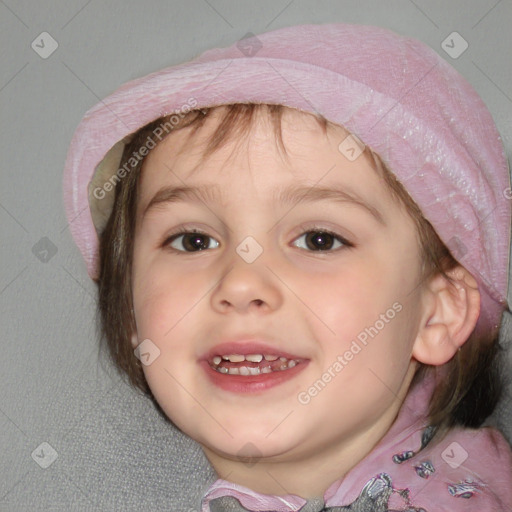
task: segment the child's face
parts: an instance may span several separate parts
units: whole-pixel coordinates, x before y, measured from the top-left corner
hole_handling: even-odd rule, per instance
[[[175,132],[148,155],[140,184],[133,268],[133,295],[139,342],[149,338],[161,353],[144,371],[152,392],[170,419],[185,432],[202,444],[213,463],[239,455],[272,457],[273,462],[343,455],[348,458],[371,448],[389,428],[406,393],[416,365],[411,356],[421,316],[420,252],[412,219],[402,211],[363,155],[351,162],[337,148],[347,135],[341,128],[324,135],[314,119],[292,110],[283,117],[283,138],[290,157],[290,165],[280,158],[269,119],[260,117],[247,141],[231,141],[196,169],[206,139],[217,125],[218,117],[209,120],[188,146],[183,146],[188,129]],[[226,375],[211,368],[205,357],[239,354],[286,355],[300,362],[294,367],[257,376]],[[369,208],[348,201],[329,198],[310,201],[300,195],[289,202],[276,199],[281,190],[298,187],[309,190],[321,187],[357,195]],[[191,197],[155,203],[142,215],[153,197],[164,188],[212,186],[212,193],[200,200]],[[164,244],[174,232],[197,229],[206,235],[179,236]],[[355,246],[345,246],[334,236],[317,234],[323,230],[333,231]],[[262,343],[265,347],[246,346],[250,339]],[[238,346],[215,348],[227,342],[239,342]],[[226,365],[239,368],[243,363],[232,362]],[[271,365],[263,359],[260,368]]]

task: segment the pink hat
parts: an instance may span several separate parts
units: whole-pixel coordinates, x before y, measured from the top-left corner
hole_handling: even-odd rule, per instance
[[[203,107],[234,103],[259,103],[280,104],[311,113],[319,113],[330,121],[345,127],[378,154],[408,191],[454,256],[478,280],[481,296],[479,326],[489,329],[497,327],[507,303],[508,266],[511,212],[509,171],[502,143],[489,111],[469,83],[437,53],[422,43],[378,27],[341,24],[293,26],[246,38],[227,48],[208,50],[193,60],[127,83],[87,112],[75,132],[67,157],[64,174],[64,200],[71,233],[85,260],[89,275],[94,279],[98,274],[98,236],[111,210],[113,196],[102,198],[113,187],[106,181],[117,173],[126,137],[160,116]]]

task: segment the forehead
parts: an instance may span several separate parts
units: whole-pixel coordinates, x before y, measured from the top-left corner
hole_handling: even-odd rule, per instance
[[[390,206],[393,199],[379,174],[365,152],[354,160],[350,160],[340,149],[349,134],[342,126],[329,125],[326,133],[312,115],[292,109],[284,109],[281,125],[282,138],[286,152],[282,153],[278,147],[276,131],[267,111],[257,111],[248,131],[241,134],[238,125],[214,153],[204,159],[204,152],[209,141],[216,133],[225,112],[222,107],[210,113],[202,127],[191,137],[191,126],[172,133],[150,152],[144,161],[139,189],[139,206],[143,209],[162,186],[198,186],[204,184],[221,187],[221,192],[228,194],[230,189],[236,190],[236,183],[242,180],[245,191],[255,187],[270,190],[291,182],[311,187],[317,184],[325,188],[357,190],[368,201]]]
[[[192,133],[192,125],[170,133],[146,158],[144,167],[159,165],[166,162],[176,164],[178,168],[182,162],[186,163],[190,173],[183,177],[191,177],[197,169],[197,164],[201,164],[208,158],[224,157],[235,150],[246,151],[248,142],[257,147],[268,139],[275,141],[275,150],[278,149],[278,130],[274,124],[268,111],[262,108],[254,110],[253,116],[248,123],[248,129],[243,126],[242,119],[228,119],[227,109],[224,105],[211,110],[202,126]],[[283,140],[292,153],[299,156],[301,152],[300,148],[309,142],[315,148],[319,140],[325,141],[325,136],[317,120],[310,114],[290,108],[283,108],[280,124]],[[208,144],[214,137],[221,140],[213,154],[206,156],[205,151]],[[340,126],[332,125],[339,135],[347,136],[347,132]],[[231,125],[231,129],[226,136],[226,124]],[[269,147],[264,149],[268,153]],[[287,157],[286,153],[281,156]]]

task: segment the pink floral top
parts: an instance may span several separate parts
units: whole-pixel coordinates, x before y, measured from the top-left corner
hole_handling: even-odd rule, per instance
[[[328,511],[335,512],[347,511],[356,512],[389,512],[394,511],[415,512],[512,512],[512,451],[508,442],[497,429],[490,427],[472,429],[454,428],[439,444],[430,444],[434,429],[428,425],[425,418],[429,400],[434,386],[433,381],[425,381],[410,390],[392,427],[371,452],[342,478],[331,485],[321,498],[307,500],[295,495],[274,496],[259,494],[245,487],[220,479],[209,488],[202,501],[202,512],[238,511],[279,512],[291,511],[312,512]]]

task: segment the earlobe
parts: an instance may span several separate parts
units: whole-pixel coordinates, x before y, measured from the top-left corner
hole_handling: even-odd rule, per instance
[[[425,287],[423,298],[424,308],[412,354],[414,358],[423,363],[437,366],[448,362],[468,339],[474,329],[480,313],[480,295],[477,282],[469,272],[462,266],[458,266],[446,273],[452,279],[452,283],[441,274],[432,277]]]
[[[138,334],[136,324],[135,316],[134,312],[134,308],[132,306],[131,311],[131,315],[133,319],[134,324],[134,328],[132,333],[131,342],[132,348],[135,349],[138,345],[139,343],[138,338]]]

